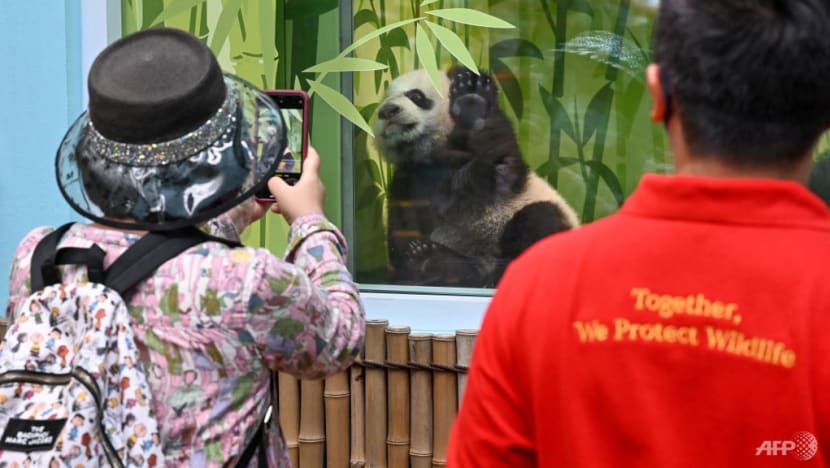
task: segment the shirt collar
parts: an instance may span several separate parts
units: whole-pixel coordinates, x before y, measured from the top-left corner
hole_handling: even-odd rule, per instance
[[[830,208],[804,186],[794,181],[767,179],[712,178],[695,176],[665,175],[648,174],[643,176],[636,190],[628,199],[620,212],[624,214],[692,221],[734,224],[754,224],[802,227],[830,230]]]

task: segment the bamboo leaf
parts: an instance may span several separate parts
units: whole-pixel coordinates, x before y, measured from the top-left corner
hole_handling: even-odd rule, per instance
[[[379,184],[374,184],[365,188],[358,197],[356,206],[360,207],[364,209],[368,207],[382,199],[382,193],[379,188]]]
[[[385,47],[380,47],[376,55],[376,61],[383,63],[389,64],[395,60],[394,55],[389,48]],[[383,72],[379,70],[375,72],[375,92],[379,92],[383,76]],[[396,68],[397,66],[396,62],[395,64]]]
[[[507,57],[531,57],[543,60],[544,56],[541,50],[534,43],[524,39],[506,39],[491,46],[489,51],[491,59],[494,58],[499,59]]]
[[[336,58],[317,64],[302,71],[307,73],[334,72],[355,72],[381,70],[388,68],[388,66],[382,63],[368,59],[345,57],[336,57]]]
[[[544,178],[548,178],[554,170],[554,164],[550,161],[546,161],[538,167],[535,171],[539,176]],[[580,160],[576,158],[564,157],[560,157],[558,160],[558,168],[561,169],[575,164],[579,164]]]
[[[351,101],[337,91],[319,82],[309,80],[310,89],[315,93],[333,109],[345,118],[363,130],[370,135],[374,136],[371,128]]]
[[[375,25],[375,27],[379,27],[380,23],[376,13],[374,11],[367,9],[362,9],[355,14],[353,20],[354,24],[353,29],[356,30],[361,26],[368,23],[371,23]]]
[[[233,24],[242,6],[243,0],[228,0],[224,5],[214,29],[211,33],[210,48],[217,54],[218,54],[228,37]]]
[[[376,61],[387,65],[391,77],[396,77],[400,74],[397,59],[395,55],[389,47],[382,47],[377,50]],[[384,72],[379,70],[375,72],[375,91],[379,93]]]
[[[575,133],[573,124],[564,107],[555,96],[544,88],[542,85],[539,85],[539,89],[545,108],[553,123],[552,128],[558,128],[565,132],[572,140],[576,141]]]
[[[434,47],[427,36],[426,32],[419,23],[416,32],[416,49],[417,55],[424,68],[427,72],[433,84],[439,95],[443,97],[443,92],[438,65],[436,60]]]
[[[378,37],[387,32],[411,23],[417,22],[423,19],[423,17],[419,17],[406,20],[399,21],[388,25],[363,36],[344,49],[339,55],[340,56],[344,57],[362,45]]]
[[[149,26],[154,26],[160,24],[169,19],[202,3],[205,0],[174,0],[167,5],[157,17],[153,19]]]
[[[123,2],[122,9],[122,34],[126,36],[126,35],[131,34],[137,31],[136,13],[135,8],[132,2]]]
[[[423,7],[432,4],[436,3],[440,0],[424,0],[421,4],[420,6]]]
[[[614,196],[619,206],[621,206],[624,202],[624,196],[621,184],[612,170],[607,165],[600,161],[592,160],[585,163],[588,167],[595,171],[606,184]]]
[[[377,108],[379,107],[380,103],[372,103],[364,107],[359,110],[364,119],[368,122],[374,114]]]
[[[402,28],[396,28],[380,38],[383,45],[390,48],[393,47],[402,47],[410,49],[409,38]]]
[[[479,74],[475,61],[461,38],[451,30],[436,23],[429,21],[425,21],[426,24],[442,45],[449,52],[460,62],[475,73]]]
[[[450,8],[428,11],[427,14],[439,17],[453,22],[475,26],[500,29],[514,29],[514,25],[494,16],[473,9],[465,8]]]
[[[136,5],[134,12],[135,12],[136,27],[139,28],[143,27],[144,21],[144,6],[143,2],[141,3]]]
[[[503,92],[518,119],[522,120],[523,112],[524,101],[518,79],[509,67],[502,61],[491,56],[491,66],[493,74],[499,82]]]
[[[377,183],[383,179],[379,166],[377,162],[371,159],[366,159],[359,162],[357,167],[359,171],[364,171],[368,173],[369,178]]]
[[[619,70],[640,81],[644,81],[645,70],[649,62],[648,54],[636,40],[625,38],[608,31],[595,30],[580,34],[567,42],[562,49],[554,49],[554,51],[561,50],[568,53],[587,57],[607,67],[612,67]]]
[[[265,87],[273,86],[277,51],[274,43],[276,32],[275,20],[276,14],[272,0],[260,0],[260,36],[263,59],[263,74],[265,81]]]
[[[582,140],[584,146],[593,136],[597,129],[603,121],[607,121],[609,117],[614,94],[611,81],[604,85],[592,98],[585,110]]]

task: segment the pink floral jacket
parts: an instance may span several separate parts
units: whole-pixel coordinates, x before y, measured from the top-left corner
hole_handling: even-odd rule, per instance
[[[286,259],[280,260],[265,249],[248,247],[232,248],[215,241],[193,247],[160,267],[154,276],[140,284],[128,303],[152,394],[168,466],[220,467],[239,456],[253,437],[269,405],[269,367],[302,378],[319,378],[348,368],[364,343],[364,315],[356,286],[345,265],[347,247],[341,232],[321,215],[309,215],[296,220],[291,227]],[[109,266],[126,248],[140,238],[135,234],[75,223],[59,245],[85,247],[95,242],[107,252],[104,266]],[[34,246],[52,228],[38,228],[27,235],[18,246],[11,268],[10,297],[6,315],[13,321],[14,309],[30,294],[29,265]],[[270,467],[290,467],[282,434],[274,418],[270,433],[269,460]],[[84,267],[71,267],[64,274],[65,280],[84,280]],[[256,456],[249,466],[257,466]]]

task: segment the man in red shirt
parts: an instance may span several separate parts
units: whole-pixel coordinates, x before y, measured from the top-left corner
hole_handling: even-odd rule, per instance
[[[540,241],[509,267],[486,314],[473,355],[466,391],[449,444],[450,467],[681,467],[828,466],[830,462],[830,210],[805,187],[817,141],[830,122],[830,3],[826,0],[661,0],[657,25],[656,62],[646,70],[655,121],[664,122],[674,151],[676,176],[647,175],[619,212],[593,224]]]

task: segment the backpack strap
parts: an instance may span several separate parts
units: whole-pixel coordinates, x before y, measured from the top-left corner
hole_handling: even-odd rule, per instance
[[[209,241],[217,241],[233,247],[242,245],[236,242],[210,235],[194,227],[190,227],[174,231],[152,232],[145,235],[129,248],[104,272],[103,265],[105,253],[96,243],[88,248],[69,247],[57,249],[60,240],[74,223],[70,222],[61,226],[44,237],[37,245],[32,255],[30,272],[32,292],[37,291],[48,285],[61,282],[59,265],[76,264],[86,265],[89,281],[105,284],[125,297],[126,292],[139,282],[148,277],[161,265],[194,245]]]
[[[44,237],[37,245],[32,255],[30,268],[31,290],[33,292],[38,291],[48,285],[60,282],[60,276],[55,259],[57,252],[57,246],[60,240],[74,223],[70,222],[59,227]]]
[[[258,448],[258,468],[267,468],[268,464],[267,455],[267,438],[266,423],[263,421],[260,425],[246,448],[237,461],[236,468],[248,468],[251,460]]]
[[[120,255],[112,265],[107,269],[103,283],[125,297],[128,290],[139,282],[148,277],[165,262],[191,247],[207,241],[217,241],[232,246],[238,246],[239,244],[219,237],[211,236],[196,228],[192,227],[174,231],[150,232],[145,235]]]

